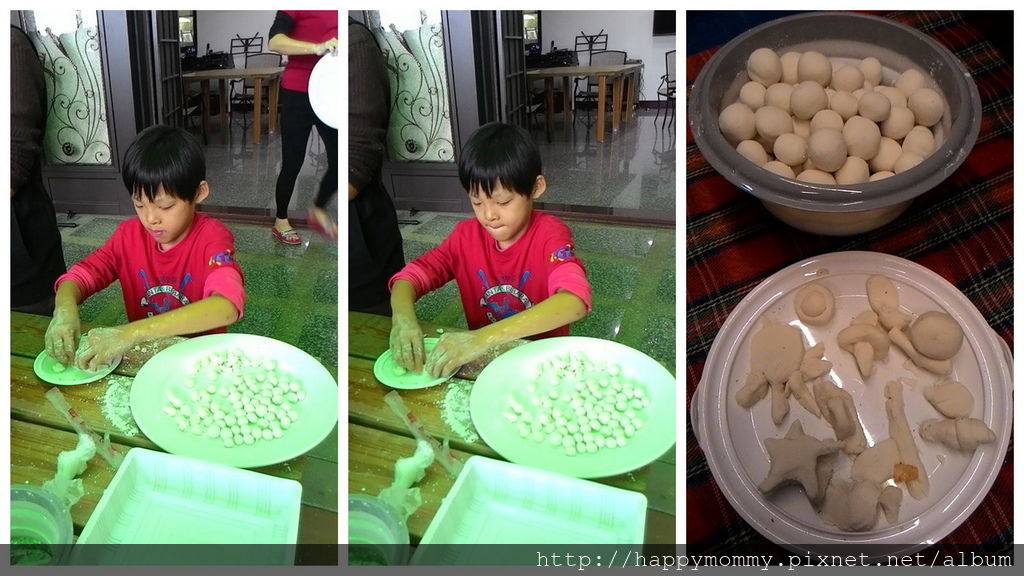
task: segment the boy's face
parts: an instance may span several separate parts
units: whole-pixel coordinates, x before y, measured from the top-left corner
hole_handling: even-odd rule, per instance
[[[165,192],[162,185],[158,190],[152,202],[143,194],[139,194],[133,197],[133,202],[137,215],[147,231],[158,244],[161,250],[165,251],[173,247],[183,239],[189,230],[194,219],[196,205],[206,198],[209,191],[207,182],[203,181],[200,185],[195,198],[192,202],[173,196]]]
[[[528,197],[506,189],[499,183],[494,187],[490,199],[477,188],[476,194],[470,193],[470,199],[476,218],[492,238],[496,240],[500,249],[505,249],[523,236],[529,224],[534,201],[542,195],[546,189],[546,182],[543,176],[537,176],[533,189]]]

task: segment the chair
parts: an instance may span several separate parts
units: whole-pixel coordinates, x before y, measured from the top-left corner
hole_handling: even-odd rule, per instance
[[[675,78],[676,74],[675,49],[665,53],[666,63],[666,73],[661,76],[661,83],[657,90],[658,106],[656,112],[655,121],[656,121],[661,109],[660,101],[663,96],[666,100],[669,111],[666,111],[666,117],[662,119],[662,128],[664,128],[666,118],[671,114],[670,126],[674,120],[675,104],[676,82]]]
[[[254,93],[254,81],[245,78],[244,82],[233,81],[231,87],[231,94],[229,102],[231,103],[232,118],[237,104],[243,117],[243,126],[248,127],[244,117],[253,105]],[[256,68],[277,67],[281,66],[282,56],[276,53],[257,53],[255,54],[246,54],[245,61],[245,68]],[[268,91],[264,89],[263,96],[266,100],[269,96]],[[238,93],[235,92],[238,85],[240,85]]]
[[[588,113],[588,120],[584,123],[589,127],[593,123],[589,116],[591,110],[596,108],[598,99],[599,80],[597,76],[589,76],[582,79],[578,78],[575,83],[574,100],[577,109],[584,108]],[[607,50],[591,52],[589,65],[593,66],[614,65],[625,65],[626,51]],[[611,92],[611,80],[606,77],[606,98]],[[579,86],[584,79],[586,80],[586,90],[580,90]],[[607,102],[612,102],[609,97]]]

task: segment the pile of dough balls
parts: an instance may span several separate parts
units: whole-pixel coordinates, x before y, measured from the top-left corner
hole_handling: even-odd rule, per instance
[[[581,354],[571,353],[542,362],[537,368],[532,381],[525,388],[527,398],[508,396],[504,418],[517,427],[520,437],[560,450],[569,456],[597,453],[602,450],[623,447],[644,426],[643,416],[650,403],[646,388],[640,383],[625,375],[618,364],[591,359]]]
[[[855,65],[833,60],[816,51],[778,53],[768,48],[759,48],[750,54],[747,64],[748,81],[741,88],[738,100],[724,108],[719,116],[719,126],[724,137],[745,157],[759,166],[781,176],[818,184],[847,185],[883,179],[913,168],[934,152],[936,145],[932,129],[942,118],[946,106],[942,95],[932,87],[932,80],[916,69],[908,69],[897,78],[893,86],[882,85],[882,64],[874,57],[865,58]]]
[[[300,381],[280,371],[274,359],[261,360],[250,358],[242,351],[226,351],[202,357],[194,366],[194,376],[185,379],[181,388],[167,388],[163,413],[174,420],[179,430],[203,438],[218,441],[228,448],[278,439],[299,419],[299,406],[306,397]]]

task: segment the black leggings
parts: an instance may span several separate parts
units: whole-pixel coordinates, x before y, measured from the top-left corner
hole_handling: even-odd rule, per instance
[[[318,133],[323,142],[328,161],[328,169],[321,181],[314,205],[323,209],[337,192],[338,186],[338,130],[325,125],[312,110],[307,93],[282,88],[280,92],[281,106],[281,120],[280,124],[281,136],[282,163],[276,186],[276,218],[285,220],[288,216],[288,208],[297,178],[304,161],[310,131],[315,124]]]

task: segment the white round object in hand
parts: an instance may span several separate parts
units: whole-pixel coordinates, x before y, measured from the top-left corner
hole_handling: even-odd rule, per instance
[[[327,52],[317,63],[312,70],[308,87],[308,94],[312,108],[320,120],[332,128],[339,128],[341,121],[341,100],[344,96],[341,90],[341,63],[335,52]]]

